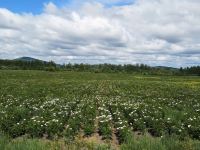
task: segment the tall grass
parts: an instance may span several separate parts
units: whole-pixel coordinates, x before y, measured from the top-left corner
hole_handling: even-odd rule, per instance
[[[109,150],[113,149],[108,145],[106,144],[88,143],[80,142],[66,143],[63,141],[51,141],[40,139],[27,139],[25,138],[11,139],[7,136],[1,135],[0,138],[0,150],[83,150]],[[166,136],[162,138],[158,138],[152,137],[151,136],[147,134],[141,136],[135,136],[131,133],[128,133],[126,137],[125,141],[120,147],[121,150],[200,150],[200,141],[191,140],[186,138],[184,141],[180,141],[177,137],[173,136]]]
[[[143,136],[139,136],[137,137],[130,133],[128,133],[126,139],[125,143],[121,145],[121,149],[124,150],[200,150],[200,141],[197,141],[189,139],[186,138],[185,140],[181,141],[176,137],[172,136],[167,136],[160,138],[151,137],[151,136],[147,134]]]
[[[14,139],[10,139],[8,136],[0,135],[0,150],[83,150],[108,150],[112,148],[107,144],[102,144],[88,143],[80,142],[66,143],[64,140],[52,141],[41,139],[30,139],[22,138]]]

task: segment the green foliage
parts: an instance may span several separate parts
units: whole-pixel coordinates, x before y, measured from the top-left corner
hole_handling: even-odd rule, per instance
[[[190,75],[196,75],[200,76],[200,66],[191,66],[193,67],[180,68],[180,72],[181,74]]]
[[[12,70],[21,70],[19,69],[26,70],[41,70],[52,71],[56,71],[56,69],[57,65],[52,61],[48,62],[39,60],[33,60],[29,61],[28,59],[28,61],[24,60],[0,60],[0,69],[7,70],[5,69]]]
[[[8,70],[0,71],[0,130],[9,135],[10,137],[15,138],[24,136],[34,138],[45,138],[53,140],[62,138],[67,140],[73,142],[80,133],[86,138],[98,133],[105,141],[112,140],[114,134],[124,149],[138,148],[139,149],[167,149],[171,146],[173,148],[177,146],[183,149],[188,149],[198,147],[199,142],[194,140],[200,140],[200,128],[199,124],[200,120],[200,80],[198,77],[156,76],[147,76],[127,74],[78,72],[66,72],[24,71],[18,70],[14,71]],[[0,142],[9,145],[10,139],[3,138]],[[175,141],[170,145],[168,141]],[[136,132],[140,134],[135,136]]]
[[[87,64],[80,63],[82,64],[70,64],[72,63],[67,64],[59,65],[55,63],[52,61],[48,62],[35,59],[31,60],[27,60],[24,58],[23,60],[19,59],[13,60],[1,60],[0,58],[0,70],[41,70],[53,72],[58,71],[75,71],[84,72],[105,73],[135,73],[143,75],[194,75],[200,75],[200,66],[195,66],[177,69],[177,68],[159,66],[157,67],[151,67],[147,65],[143,64],[134,64],[136,65],[130,64],[119,65],[109,64],[99,64],[95,65]]]

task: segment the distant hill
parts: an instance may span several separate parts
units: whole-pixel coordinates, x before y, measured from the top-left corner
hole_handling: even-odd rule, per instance
[[[19,57],[21,58],[17,58],[13,60],[24,61],[29,62],[32,61],[30,62],[35,61],[40,61],[45,62],[45,61],[37,59],[30,57]]]
[[[39,62],[47,64],[51,62],[49,61],[50,62],[42,60],[30,57],[20,57],[13,60],[15,61],[18,60],[16,61],[30,62]],[[62,65],[58,64],[55,63],[56,66],[59,67]],[[54,62],[53,61],[53,63],[54,63]]]
[[[30,57],[19,57],[21,58],[11,59],[13,60],[5,59],[6,60],[0,59],[0,71],[1,69],[6,70],[38,70],[55,71],[59,66],[57,64],[52,61],[49,61],[49,62],[37,59]]]
[[[169,67],[165,66],[157,66],[154,68],[161,69],[174,71],[178,70],[178,68]]]

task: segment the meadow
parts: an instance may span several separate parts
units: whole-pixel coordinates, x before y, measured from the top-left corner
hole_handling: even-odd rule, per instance
[[[58,72],[36,71],[23,71],[5,70],[0,72],[0,149],[6,149],[10,150],[19,149],[105,149],[143,150],[145,149],[152,150],[193,150],[200,150],[200,77],[192,76],[148,76],[136,74],[120,73],[104,73],[72,72],[62,71]]]

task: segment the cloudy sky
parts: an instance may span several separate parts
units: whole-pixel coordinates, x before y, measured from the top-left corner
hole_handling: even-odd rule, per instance
[[[123,64],[128,63],[144,63],[150,65],[161,65],[178,67],[183,66],[200,65],[200,0],[108,0],[26,0],[0,0],[0,59],[10,59],[24,56],[28,56],[46,60],[53,60],[58,63],[107,63]]]

